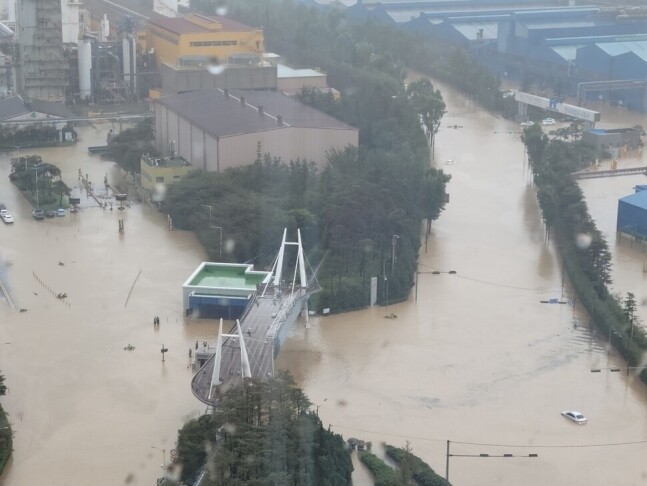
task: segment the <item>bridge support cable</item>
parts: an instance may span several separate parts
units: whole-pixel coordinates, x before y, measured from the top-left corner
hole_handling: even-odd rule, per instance
[[[279,251],[277,259],[275,272],[274,283],[275,286],[280,286],[282,274],[284,253],[286,243],[287,229],[286,227],[283,233],[282,242]]]
[[[207,398],[211,399],[211,396],[214,386],[221,384],[222,382],[220,377],[222,354],[223,323],[223,319],[221,317],[219,324],[219,332],[217,342],[211,381],[210,388],[209,397]]]
[[[301,288],[306,289],[308,285],[306,274],[306,270],[304,262],[304,254],[301,235],[300,229],[297,229],[298,241],[298,263],[300,274],[300,278]]]
[[[251,378],[252,376],[251,369],[247,352],[242,332],[240,325],[240,321],[237,319],[236,323],[237,326],[238,336],[240,340],[241,367],[241,374],[242,378]]]

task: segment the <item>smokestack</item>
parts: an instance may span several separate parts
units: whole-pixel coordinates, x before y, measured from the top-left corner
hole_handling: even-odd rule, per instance
[[[245,102],[245,97],[243,96],[241,96],[240,101],[241,105],[244,107],[246,103]]]
[[[283,126],[283,119],[281,115],[278,115],[277,118],[277,122],[278,126]]]

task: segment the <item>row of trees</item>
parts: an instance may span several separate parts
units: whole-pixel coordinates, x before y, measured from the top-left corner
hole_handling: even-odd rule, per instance
[[[580,142],[566,142],[547,138],[538,126],[525,129],[523,137],[528,153],[537,190],[537,195],[545,223],[556,237],[565,268],[581,302],[597,325],[610,336],[612,342],[631,366],[640,365],[647,348],[647,337],[642,329],[635,326],[635,298],[629,293],[625,300],[608,292],[611,281],[611,255],[604,237],[591,218],[581,190],[570,174],[594,162],[596,154],[593,148]],[[647,372],[643,371],[640,377],[647,383]]]
[[[28,147],[36,147],[46,145],[55,144],[59,142],[59,132],[55,126],[51,125],[29,125],[24,127],[20,127],[8,125],[0,126],[0,148]]]
[[[432,468],[413,453],[408,441],[405,447],[399,448],[385,444],[386,454],[388,458],[396,464],[397,468],[392,468],[372,453],[365,451],[359,453],[360,461],[370,470],[374,477],[374,484],[377,486],[407,486],[412,484],[416,484],[420,486],[450,486],[450,483],[434,472]]]
[[[0,476],[1,476],[5,466],[11,456],[12,450],[12,432],[6,414],[0,404]],[[4,380],[4,376],[0,373],[0,396],[5,395],[7,389]]]
[[[207,470],[202,485],[316,485],[342,486],[351,485],[352,464],[349,453],[341,436],[324,429],[318,417],[311,409],[312,404],[287,373],[282,373],[266,382],[247,380],[240,386],[230,389],[219,401],[214,413],[189,422],[180,430],[177,447],[178,453],[179,479],[187,483],[193,480],[204,466]]]
[[[30,156],[22,156],[12,159],[11,164],[12,168],[9,178],[26,196],[33,204],[40,206],[46,206],[50,205],[60,207],[63,205],[63,198],[70,195],[70,188],[62,181],[60,169],[54,164],[43,162],[41,157],[37,155]]]

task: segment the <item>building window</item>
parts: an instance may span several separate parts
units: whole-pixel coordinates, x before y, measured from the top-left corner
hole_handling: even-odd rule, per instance
[[[237,41],[233,40],[226,40],[222,41],[196,41],[190,42],[190,47],[202,47],[223,46],[233,46],[237,45]]]
[[[157,176],[156,179],[156,183],[164,183],[164,177],[162,176]]]

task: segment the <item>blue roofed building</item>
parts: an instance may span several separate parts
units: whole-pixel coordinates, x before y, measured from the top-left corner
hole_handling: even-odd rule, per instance
[[[647,185],[639,185],[635,187],[635,193],[631,195],[620,198],[618,204],[617,223],[617,230],[624,233],[630,234],[643,239],[647,239]]]
[[[474,57],[494,71],[505,77],[535,84],[545,93],[579,95],[578,84],[584,82],[602,82],[622,80],[647,80],[647,7],[612,7],[596,5],[564,5],[564,1],[506,0],[372,1],[360,0],[345,11],[356,18],[371,19],[421,34],[425,37],[466,48]],[[643,111],[647,110],[647,83],[637,86],[626,84],[587,88],[586,97]]]

